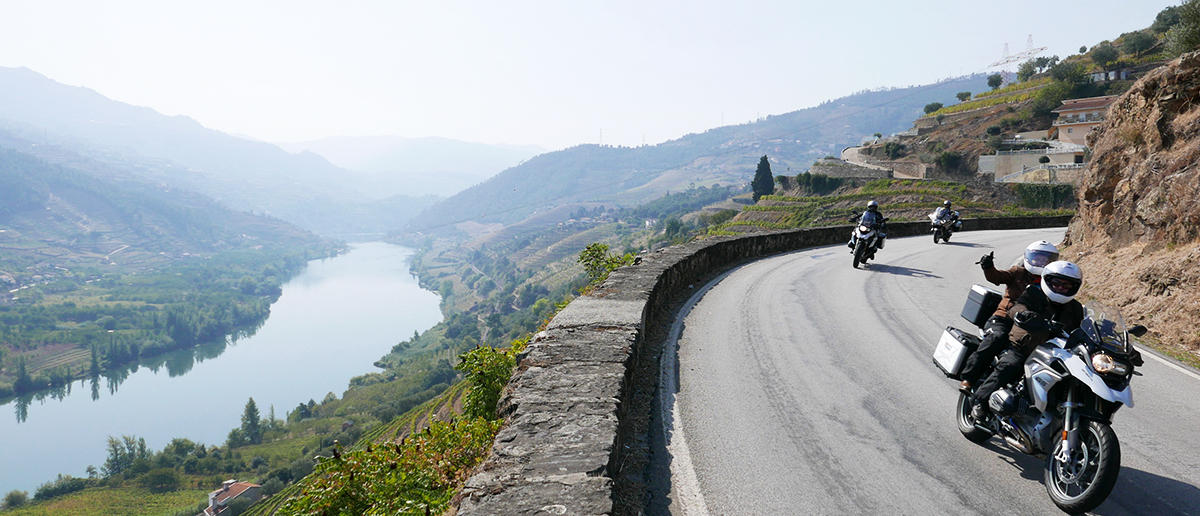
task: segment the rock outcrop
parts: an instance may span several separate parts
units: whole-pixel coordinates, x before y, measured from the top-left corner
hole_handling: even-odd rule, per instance
[[[1064,258],[1075,260],[1084,268],[1086,296],[1120,306],[1128,319],[1147,325],[1166,344],[1200,352],[1200,334],[1193,325],[1200,320],[1200,52],[1188,54],[1146,75],[1112,105],[1104,124],[1088,138],[1094,155],[1080,185],[1078,214],[1069,227]]]

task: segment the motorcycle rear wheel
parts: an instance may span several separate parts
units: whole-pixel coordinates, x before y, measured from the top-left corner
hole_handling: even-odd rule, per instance
[[[861,239],[859,239],[855,246],[853,254],[853,267],[858,268],[859,264],[865,261],[863,259],[865,252],[865,242]]]
[[[1120,471],[1120,447],[1116,435],[1108,424],[1090,420],[1081,421],[1078,446],[1067,463],[1057,460],[1058,450],[1064,445],[1061,440],[1047,457],[1044,474],[1044,484],[1051,499],[1061,510],[1070,514],[1077,514],[1090,511],[1103,503],[1112,491]]]
[[[975,443],[982,443],[988,440],[992,435],[991,433],[975,426],[975,422],[971,415],[972,404],[970,396],[966,393],[960,392],[957,407],[956,419],[958,424],[958,428],[965,438]]]

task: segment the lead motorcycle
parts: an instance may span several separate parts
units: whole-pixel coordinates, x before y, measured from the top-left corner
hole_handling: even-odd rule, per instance
[[[1123,406],[1133,406],[1130,381],[1143,362],[1139,352],[1134,349],[1129,337],[1144,335],[1148,329],[1140,325],[1126,329],[1119,311],[1096,302],[1089,302],[1080,328],[1068,333],[1057,327],[1052,329],[1052,337],[1033,352],[1024,364],[1024,377],[997,390],[987,401],[992,413],[980,421],[971,416],[971,392],[961,392],[957,403],[956,418],[960,432],[971,442],[981,443],[996,435],[1019,452],[1045,459],[1043,482],[1049,496],[1058,508],[1069,514],[1085,513],[1100,505],[1113,489],[1120,470],[1120,445],[1111,425],[1114,414]],[[953,339],[972,349],[980,340],[953,328],[947,328],[942,340]],[[958,371],[946,370],[955,367],[943,354],[941,361],[935,360],[948,376],[956,379],[966,356],[957,364]]]
[[[850,220],[858,223],[852,231],[849,246],[853,255],[853,267],[857,269],[860,263],[864,264],[870,259],[874,259],[876,251],[883,248],[886,235],[884,231],[887,218],[871,212],[865,212],[861,219],[855,217]],[[867,213],[873,216],[867,217]]]

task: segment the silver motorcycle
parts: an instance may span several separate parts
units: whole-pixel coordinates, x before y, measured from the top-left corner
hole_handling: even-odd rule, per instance
[[[857,269],[860,263],[864,264],[870,259],[874,259],[876,251],[883,248],[886,237],[885,224],[889,218],[867,212],[870,216],[863,216],[852,231],[849,246],[853,255],[853,267]]]
[[[943,242],[948,242],[952,233],[961,230],[962,224],[957,211],[940,209],[928,215],[931,221],[931,230],[935,244],[939,243],[939,239]]]
[[[1113,416],[1121,406],[1134,406],[1130,382],[1143,360],[1130,341],[1130,336],[1142,336],[1148,329],[1140,325],[1127,329],[1118,310],[1096,302],[1089,302],[1080,328],[1068,333],[1057,327],[1052,327],[1052,337],[1033,351],[1024,364],[1024,375],[1014,383],[1002,387],[990,396],[988,403],[991,413],[980,421],[971,416],[971,392],[960,392],[956,416],[959,430],[969,441],[981,443],[996,435],[1017,451],[1045,459],[1044,484],[1051,500],[1064,512],[1074,514],[1090,511],[1100,505],[1113,489],[1120,470],[1120,445],[1111,425]],[[939,348],[951,338],[970,350],[979,344],[979,338],[948,327]],[[947,362],[944,349],[938,349],[942,357],[936,360],[949,377],[956,378],[965,360]]]

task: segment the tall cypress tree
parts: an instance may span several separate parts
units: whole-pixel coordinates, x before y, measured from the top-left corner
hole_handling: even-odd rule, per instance
[[[259,444],[262,440],[262,429],[260,425],[260,413],[253,399],[251,397],[245,407],[243,415],[241,419],[242,423],[241,429],[245,438],[252,444]]]
[[[774,180],[768,158],[765,154],[761,158],[754,177],[751,183],[753,194],[753,199],[756,203],[762,195],[771,195],[774,191]]]

